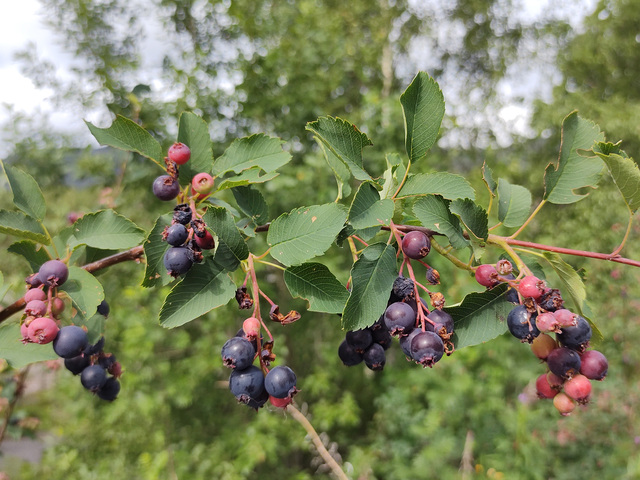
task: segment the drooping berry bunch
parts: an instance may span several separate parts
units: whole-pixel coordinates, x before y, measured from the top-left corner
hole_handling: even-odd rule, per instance
[[[540,375],[536,381],[536,390],[540,398],[553,399],[554,406],[563,415],[569,415],[575,408],[577,404],[587,404],[591,394],[591,380],[603,380],[607,373],[608,363],[606,358],[601,352],[588,349],[593,330],[585,318],[566,309],[560,291],[548,287],[544,281],[533,275],[528,275],[518,279],[511,274],[511,264],[504,260],[495,266],[486,263],[475,270],[476,279],[481,285],[491,288],[502,282],[508,282],[522,301],[510,311],[507,317],[507,325],[510,333],[522,342],[530,343],[532,351],[538,358],[547,364],[547,373]]]
[[[260,334],[261,324],[260,320],[254,317],[250,317],[243,322],[243,326],[236,336],[229,339],[222,348],[221,353],[223,364],[232,370],[229,380],[229,388],[239,402],[257,410],[269,401],[276,407],[284,408],[291,403],[294,395],[298,392],[296,375],[290,367],[284,366],[279,366],[269,369],[270,362],[275,359],[272,350],[273,342],[264,343]],[[258,357],[260,366],[253,365]]]

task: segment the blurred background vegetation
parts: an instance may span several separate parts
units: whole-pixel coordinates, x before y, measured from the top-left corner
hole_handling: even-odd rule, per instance
[[[540,201],[544,166],[557,158],[561,119],[574,109],[600,125],[611,141],[619,140],[632,158],[640,146],[640,0],[555,3],[532,19],[521,0],[354,0],[347,2],[332,0],[154,0],[146,3],[118,0],[40,0],[49,26],[76,61],[72,76],[57,77],[55,65],[32,48],[23,50],[19,60],[36,85],[51,89],[57,107],[81,116],[101,111],[103,127],[118,113],[138,121],[168,146],[175,137],[179,113],[191,110],[208,120],[218,156],[234,138],[259,131],[282,137],[294,158],[278,178],[261,187],[274,216],[297,206],[333,201],[336,182],[303,126],[321,115],[342,116],[360,127],[374,142],[364,158],[375,174],[384,171],[384,153],[403,151],[403,121],[398,97],[418,70],[427,70],[442,86],[448,106],[439,144],[414,171],[452,171],[464,175],[487,200],[480,169],[485,160],[497,176],[527,187]],[[598,347],[610,360],[609,377],[597,385],[590,406],[562,419],[549,402],[536,401],[533,382],[544,370],[526,346],[507,336],[457,352],[428,371],[407,363],[395,345],[381,374],[343,366],[336,355],[343,334],[337,316],[304,313],[302,321],[275,330],[278,358],[296,371],[302,391],[296,399],[356,480],[477,478],[516,479],[640,478],[640,352],[640,290],[637,271],[630,267],[579,258],[564,259],[583,271],[594,316],[606,339]],[[31,376],[55,377],[52,387],[24,397],[16,414],[40,419],[36,435],[45,448],[39,463],[27,463],[5,454],[2,466],[12,479],[285,479],[330,478],[298,423],[270,407],[257,413],[236,403],[225,385],[229,373],[220,362],[220,346],[239,329],[244,316],[231,304],[176,330],[163,330],[156,319],[165,292],[140,288],[142,265],[120,264],[99,275],[112,311],[106,326],[107,351],[114,352],[125,369],[119,399],[110,405],[86,393],[69,372],[33,369]],[[65,226],[68,213],[113,207],[147,230],[165,209],[149,192],[157,168],[145,159],[81,143],[76,135],[62,134],[46,118],[17,114],[2,129],[13,145],[4,157],[36,176],[49,200],[49,227],[54,231]],[[626,226],[626,211],[615,187],[607,180],[587,199],[570,206],[547,205],[520,238],[579,249],[610,252],[620,243]],[[480,290],[469,276],[432,257],[449,304],[459,302],[467,292]],[[2,272],[15,286],[4,298],[5,305],[20,297],[28,266],[20,257],[4,254]],[[262,287],[285,309],[304,309],[304,302],[291,299],[277,271],[263,270]],[[322,260],[344,281],[345,252],[337,248]],[[636,226],[622,255],[640,259],[639,230]],[[149,72],[147,56],[161,57],[161,67]],[[530,112],[518,125],[508,112]],[[266,247],[262,237],[251,241],[257,252]],[[11,207],[5,190],[0,207]],[[498,252],[489,252],[485,261],[496,261]],[[1,236],[4,249],[12,241]]]

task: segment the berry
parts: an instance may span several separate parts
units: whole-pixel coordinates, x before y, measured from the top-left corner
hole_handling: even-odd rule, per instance
[[[63,300],[61,298],[57,297],[53,297],[52,302],[51,308],[51,312],[54,317],[58,317],[62,314],[65,309],[65,304]]]
[[[189,248],[181,246],[176,247],[172,247],[167,250],[164,256],[164,265],[170,275],[176,277],[185,273],[190,269],[193,264],[193,254]]]
[[[106,318],[108,318],[110,311],[110,307],[106,300],[104,300],[98,305],[97,309],[97,313],[105,317]]]
[[[584,352],[581,356],[581,362],[580,373],[589,379],[594,380],[600,380],[604,379],[608,371],[608,362],[604,354],[596,350],[591,350]]]
[[[557,348],[556,341],[550,336],[546,334],[542,333],[532,341],[531,346],[532,351],[538,358],[542,360],[546,360],[550,352]]]
[[[31,341],[28,334],[28,325],[27,320],[20,325],[20,333],[22,338],[22,342],[26,344],[27,343],[31,343]]]
[[[281,399],[275,397],[269,396],[269,400],[272,405],[278,408],[284,408],[290,404],[292,403],[292,401],[291,397],[288,397]]]
[[[194,236],[195,241],[197,246],[204,250],[212,250],[215,246],[215,241],[212,235],[209,231],[206,231],[204,238],[199,236]]]
[[[384,322],[391,335],[395,336],[408,334],[415,326],[416,315],[413,309],[408,304],[401,302],[396,302],[388,306],[384,314]]]
[[[549,399],[554,398],[557,394],[559,392],[550,385],[546,374],[541,374],[536,381],[536,391],[539,398],[544,399]]]
[[[577,321],[577,315],[567,309],[559,309],[553,312],[560,327],[565,327],[576,326],[578,322]]]
[[[248,404],[252,401],[258,401],[265,393],[264,377],[261,369],[253,365],[243,370],[234,369],[231,374],[229,380],[229,388],[238,401],[242,403]]]
[[[104,336],[101,336],[99,340],[94,344],[93,345],[89,344],[85,347],[83,351],[84,355],[89,356],[97,354],[101,352],[102,352],[103,348],[104,348],[105,340]]]
[[[80,379],[83,386],[87,389],[95,393],[105,385],[107,378],[107,374],[105,369],[98,365],[90,365],[84,369],[80,375]]]
[[[444,311],[440,309],[433,309],[426,317],[434,322],[433,328],[436,333],[440,334],[443,327],[447,330],[445,333],[449,334],[453,333],[454,329],[454,321],[451,315]]]
[[[574,401],[570,397],[564,393],[558,393],[553,400],[554,407],[559,411],[562,416],[567,416],[575,409],[576,405]]]
[[[592,389],[590,380],[585,375],[578,374],[569,379],[564,385],[564,391],[567,395],[580,404],[585,404],[589,401]]]
[[[537,314],[530,314],[524,305],[518,305],[509,312],[507,319],[507,325],[511,334],[522,341],[531,343],[540,333],[536,326],[535,322]]]
[[[180,246],[184,244],[187,239],[189,235],[188,231],[185,226],[179,223],[176,223],[167,228],[166,235],[166,240],[169,245],[176,246]]]
[[[185,225],[189,224],[192,220],[192,212],[190,207],[188,203],[178,204],[175,208],[174,206],[173,222]]]
[[[27,315],[34,316],[41,316],[45,314],[47,307],[46,303],[41,300],[32,300],[26,304],[24,311]]]
[[[363,354],[356,351],[356,349],[349,345],[345,339],[340,345],[338,351],[338,356],[345,366],[355,366],[363,361]]]
[[[402,252],[408,257],[412,259],[421,259],[427,256],[431,247],[431,243],[429,237],[421,231],[410,231],[402,238]]]
[[[253,364],[254,358],[256,353],[255,349],[249,340],[239,337],[233,337],[226,341],[226,342],[222,348],[221,354],[223,363],[226,367],[241,370],[243,370]]]
[[[436,333],[428,331],[417,333],[411,342],[411,358],[424,367],[431,367],[442,358],[444,351],[444,344],[441,338]]]
[[[210,174],[206,173],[198,173],[193,177],[192,182],[192,190],[199,194],[204,195],[209,194],[212,190],[214,186],[214,179]]]
[[[42,285],[42,281],[38,278],[38,274],[37,272],[28,276],[25,280],[27,284],[33,288],[34,288],[38,287]]]
[[[532,275],[526,276],[520,280],[517,287],[519,292],[523,297],[532,298],[535,300],[539,299],[545,291],[545,282]]]
[[[31,288],[25,293],[24,298],[25,303],[29,304],[28,303],[33,300],[39,300],[44,301],[47,299],[47,295],[42,289],[38,288]]]
[[[53,342],[53,348],[55,353],[62,358],[70,358],[75,357],[81,354],[88,344],[88,340],[86,332],[81,327],[75,326],[66,326],[61,328]]]
[[[347,332],[345,338],[348,344],[358,351],[363,353],[373,342],[372,334],[370,330],[365,328],[360,330]]]
[[[73,375],[77,375],[81,373],[84,369],[90,365],[90,357],[82,354],[75,357],[64,359],[64,365]]]
[[[180,186],[177,180],[169,175],[161,175],[154,180],[152,188],[154,195],[160,200],[164,201],[168,201],[172,200],[176,198],[180,192]]]
[[[257,339],[260,331],[261,326],[260,321],[254,317],[250,317],[244,320],[242,329],[247,339],[252,340]]]
[[[563,327],[557,337],[561,345],[576,350],[583,350],[590,339],[592,335],[592,329],[588,322],[582,316],[577,316],[577,323],[575,326]]]
[[[29,323],[27,330],[28,337],[31,342],[41,344],[46,344],[52,342],[56,337],[59,331],[59,328],[54,320],[48,317],[38,317]]]
[[[407,297],[414,295],[415,289],[415,285],[413,281],[409,278],[399,275],[394,281],[392,289],[391,296],[390,295],[393,304],[396,301],[401,301]]]
[[[296,376],[292,369],[286,366],[277,366],[268,372],[264,380],[265,388],[268,394],[276,398],[284,398],[292,396],[297,392],[296,385]]]
[[[179,142],[175,142],[168,150],[168,156],[169,160],[179,165],[183,165],[189,160],[191,156],[191,152],[188,146]]]
[[[120,382],[114,377],[109,377],[101,388],[96,392],[98,397],[104,400],[111,401],[115,400],[120,391],[121,387]]]
[[[419,328],[415,328],[415,329],[411,331],[408,335],[400,336],[399,343],[401,348],[403,352],[407,357],[411,358],[411,343],[417,334],[421,333],[423,331]],[[426,326],[427,328],[431,325],[427,322]]]
[[[557,320],[554,314],[549,312],[543,312],[536,317],[536,325],[538,329],[542,332],[559,332],[560,330]]]
[[[550,289],[547,291],[545,291],[538,301],[541,308],[550,312],[554,312],[557,310],[562,308],[564,301],[558,289]]]
[[[475,278],[478,283],[483,286],[488,287],[492,287],[498,284],[500,281],[498,278],[498,273],[496,269],[493,265],[489,264],[484,264],[477,267],[475,271]]]
[[[98,364],[103,368],[108,371],[109,370],[117,363],[116,357],[115,355],[110,353],[111,354],[106,354],[100,355],[99,359],[98,360]]]
[[[562,387],[564,385],[565,379],[562,378],[552,372],[548,372],[547,375],[547,380],[550,386],[555,389],[559,391]]]
[[[364,361],[367,367],[372,370],[377,371],[383,370],[386,360],[385,350],[380,344],[374,343],[364,352],[363,357]]]
[[[375,330],[371,329],[373,342],[382,346],[385,351],[391,346],[392,342],[392,338],[389,332],[386,328],[380,328]]]
[[[579,354],[575,351],[565,347],[561,347],[551,351],[547,357],[547,364],[552,373],[562,378],[570,378],[580,372],[581,362]]]
[[[42,264],[38,273],[38,277],[41,283],[50,286],[59,286],[65,283],[68,277],[69,273],[68,267],[60,260],[51,260]]]

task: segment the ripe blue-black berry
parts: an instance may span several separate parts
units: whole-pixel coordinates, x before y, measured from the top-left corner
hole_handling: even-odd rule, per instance
[[[268,394],[276,398],[285,398],[291,396],[296,393],[296,376],[292,369],[286,366],[277,366],[270,370],[267,374],[264,381],[265,388]]]
[[[80,375],[81,382],[84,387],[89,390],[95,393],[104,385],[107,380],[107,375],[106,370],[99,365],[90,365],[84,369]]]
[[[399,275],[395,280],[393,285],[391,294],[390,298],[392,303],[397,301],[401,301],[407,297],[413,295],[415,290],[415,285],[413,281],[409,278]]]
[[[411,358],[411,343],[413,339],[418,334],[422,332],[421,328],[416,328],[407,335],[400,337],[399,342],[401,348],[403,352],[407,357]],[[427,323],[426,328],[427,328],[431,325]]]
[[[253,364],[256,351],[251,342],[245,338],[235,336],[231,338],[223,345],[221,353],[223,363],[226,367],[236,369],[242,370]]]
[[[180,246],[184,244],[188,237],[189,233],[185,226],[179,223],[174,224],[167,228],[166,236],[166,240],[169,245],[176,246]]]
[[[104,400],[111,401],[115,400],[120,391],[121,387],[120,383],[117,379],[113,377],[109,377],[101,388],[96,392],[98,397]]]
[[[94,344],[93,345],[89,344],[83,351],[84,355],[89,356],[94,355],[99,353],[103,350],[105,342],[105,337],[101,336],[99,340]]]
[[[431,247],[431,243],[429,237],[421,231],[410,231],[402,238],[402,252],[408,257],[412,259],[421,259],[428,255]]]
[[[102,354],[98,359],[98,364],[106,370],[109,370],[117,361],[116,357],[114,354],[110,353],[108,354]]]
[[[348,344],[346,340],[343,340],[339,347],[338,352],[338,356],[345,366],[353,366],[358,364],[363,361],[363,354],[359,352],[354,348]]]
[[[554,312],[559,309],[563,308],[564,301],[559,290],[557,289],[550,289],[544,292],[540,298],[537,303],[541,308],[550,312]]]
[[[153,183],[152,189],[155,196],[159,199],[163,201],[168,201],[172,200],[177,197],[180,192],[180,186],[177,180],[169,175],[163,175],[156,178]]]
[[[110,312],[110,308],[109,305],[106,300],[104,300],[98,305],[97,309],[97,313],[105,317],[106,318],[108,318]]]
[[[380,328],[375,330],[371,330],[373,342],[382,346],[385,351],[391,346],[392,342],[392,338],[389,332],[386,328]]]
[[[425,367],[431,367],[442,358],[444,351],[444,344],[441,338],[435,332],[425,331],[417,334],[411,341],[411,358]]]
[[[434,331],[439,334],[443,326],[448,334],[453,333],[454,329],[454,321],[451,315],[441,309],[435,309],[429,313],[426,317],[434,322]]]
[[[569,378],[579,373],[581,368],[581,360],[579,354],[575,351],[565,347],[560,347],[550,352],[547,358],[547,364],[551,372],[562,378]]]
[[[50,286],[59,286],[65,283],[68,277],[69,273],[68,267],[61,260],[50,260],[42,264],[38,272],[38,277],[41,283]]]
[[[373,342],[372,333],[368,328],[355,331],[347,331],[345,338],[347,343],[357,350],[357,351],[362,352],[368,348]]]
[[[64,359],[64,365],[73,375],[77,375],[81,373],[84,369],[90,365],[90,357],[81,354],[81,355],[75,357]]]
[[[372,370],[377,371],[383,370],[386,360],[385,350],[380,344],[374,343],[364,352],[363,357],[364,361],[367,367]]]
[[[193,264],[193,255],[190,249],[183,246],[179,246],[177,247],[170,247],[166,252],[163,259],[165,268],[171,276],[176,277],[185,273],[190,269]]]
[[[561,345],[576,350],[583,350],[590,339],[592,335],[592,329],[588,322],[582,316],[576,316],[577,324],[574,326],[562,327],[560,333],[557,334],[557,338]]]
[[[242,403],[249,404],[252,400],[257,400],[264,396],[265,388],[264,381],[264,377],[261,369],[252,365],[243,370],[234,369],[231,374],[229,380],[229,388],[238,401]]]
[[[415,326],[416,315],[413,309],[408,304],[401,302],[395,302],[388,306],[384,314],[384,322],[391,335],[407,335]]]
[[[191,208],[188,203],[178,204],[175,208],[174,206],[173,222],[185,225],[189,224],[192,220],[192,213]]]
[[[523,342],[531,343],[540,333],[535,323],[537,313],[530,314],[524,305],[518,305],[509,312],[507,319],[507,325],[511,334]]]
[[[86,332],[80,327],[71,325],[73,326],[66,326],[61,328],[53,342],[53,351],[59,356],[65,359],[75,357],[81,354],[88,344],[88,338]]]

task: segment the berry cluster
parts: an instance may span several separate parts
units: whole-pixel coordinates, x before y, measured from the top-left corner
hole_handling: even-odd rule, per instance
[[[174,209],[171,225],[165,228],[162,237],[171,247],[166,252],[163,259],[164,265],[170,275],[174,277],[184,274],[196,263],[202,261],[202,250],[209,250],[215,248],[215,240],[196,210],[194,202],[178,204]],[[189,161],[191,154],[189,147],[181,143],[174,143],[169,149],[165,162],[168,174],[157,177],[153,184],[153,192],[160,200],[169,201],[178,197],[181,192],[178,180],[178,167]],[[193,177],[191,184],[193,195],[189,200],[206,198],[214,186],[214,178],[207,173],[199,173]]]
[[[601,352],[594,350],[587,350],[592,334],[591,326],[585,318],[566,309],[559,290],[548,288],[545,282],[533,275],[524,276],[518,280],[511,273],[511,264],[504,259],[495,266],[488,264],[481,265],[475,270],[476,280],[482,285],[490,288],[507,281],[522,301],[509,312],[507,319],[507,325],[511,334],[523,342],[530,343],[532,351],[538,358],[547,364],[548,372],[539,376],[535,383],[539,398],[553,399],[554,406],[563,415],[568,415],[574,410],[577,404],[585,404],[589,401],[591,393],[591,380],[603,380],[607,373],[608,363],[606,358]]]
[[[69,270],[65,263],[59,260],[51,260],[44,263],[38,272],[26,278],[28,289],[24,297],[26,304],[21,328],[22,342],[43,344],[52,343],[54,352],[64,360],[65,367],[75,375],[80,375],[82,385],[102,399],[111,401],[116,398],[120,390],[120,384],[118,379],[121,374],[121,367],[113,354],[103,352],[104,336],[94,345],[89,344],[87,333],[83,328],[73,325],[61,327],[59,317],[65,307],[64,301],[59,296],[58,287],[64,284],[68,278]],[[96,310],[106,318],[109,313],[109,305],[103,300]],[[108,377],[107,372],[113,376]]]
[[[221,353],[223,364],[232,370],[229,380],[229,388],[239,402],[257,410],[269,401],[276,407],[284,408],[292,402],[292,397],[299,391],[296,387],[296,376],[292,369],[286,366],[277,366],[271,369],[267,368],[274,357],[271,352],[272,342],[264,343],[260,333],[261,321],[254,317],[244,320],[243,327],[236,336],[229,339],[222,348]],[[260,361],[260,367],[252,365],[257,357]]]
[[[346,366],[354,366],[364,361],[368,368],[375,370],[382,370],[386,361],[385,351],[391,346],[392,337],[398,337],[401,349],[409,360],[426,367],[431,367],[442,358],[444,354],[450,355],[454,349],[451,339],[454,329],[453,318],[443,310],[444,296],[440,293],[432,293],[412,279],[403,277],[401,268],[400,274],[394,282],[385,312],[373,325],[361,330],[347,332],[345,339],[338,348],[338,356]],[[412,277],[414,272],[410,266],[411,260],[420,260],[429,254],[431,244],[430,239],[425,233],[416,230],[406,233],[399,242],[404,257],[403,266],[407,266]],[[426,265],[427,269],[427,279],[430,284],[439,284],[438,272]],[[430,311],[426,301],[418,295],[418,285],[430,295],[432,310]]]

